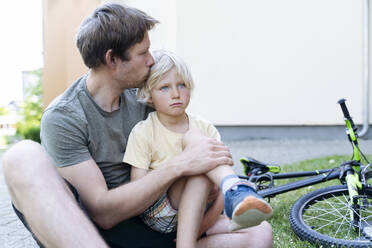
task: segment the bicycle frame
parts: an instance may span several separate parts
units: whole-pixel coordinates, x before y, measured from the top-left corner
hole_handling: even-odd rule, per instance
[[[312,176],[311,177],[300,180],[290,183],[272,187],[265,189],[261,189],[263,190],[258,189],[258,193],[263,197],[269,197],[267,198],[273,197],[277,195],[308,186],[339,178],[340,173],[339,171],[330,173],[332,170],[330,169],[328,170],[321,170],[287,173],[274,174],[270,172],[266,174],[257,176],[254,175],[250,176],[238,176],[241,178],[246,179],[253,183],[264,181],[270,181],[265,178],[269,178],[273,180],[278,179],[283,179],[296,178],[308,176]]]

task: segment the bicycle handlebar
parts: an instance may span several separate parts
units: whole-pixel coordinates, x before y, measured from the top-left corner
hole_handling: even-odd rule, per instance
[[[346,119],[350,119],[350,115],[345,102],[346,102],[346,99],[343,99],[343,98],[339,100],[338,103],[339,105],[340,103],[340,106],[344,115],[344,116]]]
[[[345,102],[346,102],[346,99],[343,99],[343,98],[338,101],[338,104],[340,104],[340,106],[344,115],[345,119],[349,120],[350,123],[353,130],[355,129],[355,126],[351,117],[350,116],[348,109]]]

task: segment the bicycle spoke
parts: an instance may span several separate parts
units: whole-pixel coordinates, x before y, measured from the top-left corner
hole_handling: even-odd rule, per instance
[[[351,238],[350,234],[350,230],[352,230],[352,225],[350,225],[349,224],[347,233],[346,237],[349,238],[350,237]]]
[[[312,216],[315,218],[318,216],[329,215],[331,214],[332,215],[337,217],[338,215],[333,213],[337,212],[335,211],[331,211],[317,207],[317,208],[312,206],[312,207],[307,210],[315,211],[314,212],[318,215],[316,216]],[[349,209],[347,208],[349,207],[345,206],[341,209],[339,210],[344,210]],[[325,212],[319,215],[318,212],[319,211]],[[306,216],[308,216],[307,214]]]
[[[309,222],[314,220],[317,221],[325,221],[329,222],[330,221],[334,222],[335,221],[334,219],[332,220],[328,219],[315,216],[312,216],[312,218],[308,218],[304,219],[304,221]],[[305,216],[303,217],[309,217],[307,216],[303,215]],[[340,216],[337,217],[340,219]]]
[[[303,217],[307,217],[308,218],[304,219],[304,221],[308,221],[309,222],[313,220],[317,220],[330,221],[330,218],[326,219],[328,218],[322,218],[322,216],[315,216],[303,215]],[[332,217],[340,218],[340,215],[332,215]],[[335,221],[333,220],[335,219],[331,220],[331,221]]]
[[[337,224],[340,219],[344,220],[346,218],[343,218],[342,216],[337,219],[333,221],[331,221],[326,224],[321,226],[316,229],[312,229],[316,231],[323,229],[323,228],[335,223]]]
[[[337,229],[335,234],[334,237],[336,237],[340,229],[344,222],[345,222],[346,218],[342,218],[342,221]]]

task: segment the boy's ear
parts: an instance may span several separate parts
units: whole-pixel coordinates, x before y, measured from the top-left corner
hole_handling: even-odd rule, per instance
[[[151,104],[153,103],[152,98],[151,96],[150,96],[147,102]]]

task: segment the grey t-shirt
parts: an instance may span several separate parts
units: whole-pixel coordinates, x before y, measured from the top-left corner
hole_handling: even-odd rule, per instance
[[[108,188],[114,188],[128,181],[130,176],[130,167],[122,162],[129,134],[132,128],[140,121],[146,118],[151,109],[140,103],[136,99],[136,89],[128,89],[123,92],[120,97],[119,109],[112,112],[107,112],[101,109],[93,100],[86,86],[86,80],[87,74],[79,79],[51,103],[44,112],[41,121],[41,141],[43,146],[52,158],[58,167],[71,166],[92,159],[96,162],[102,172],[107,184]]]

